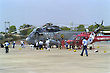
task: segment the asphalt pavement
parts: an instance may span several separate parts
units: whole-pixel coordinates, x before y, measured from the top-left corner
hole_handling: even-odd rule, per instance
[[[28,45],[25,45],[25,48],[21,48],[18,44],[14,49],[10,47],[10,51],[7,55],[5,52],[5,50],[4,48],[0,48],[0,73],[110,73],[110,48],[109,44],[110,42],[101,42],[99,43],[95,43],[95,48],[97,49],[92,50],[88,50],[89,55],[88,57],[84,55],[85,56],[80,56],[81,50],[76,50],[76,52],[73,51],[75,50],[60,49],[54,48],[49,51],[45,50],[37,50],[33,48]],[[98,52],[93,52],[96,50],[98,50]]]

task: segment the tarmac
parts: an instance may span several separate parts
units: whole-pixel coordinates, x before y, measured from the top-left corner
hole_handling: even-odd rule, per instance
[[[28,45],[25,45],[25,48],[21,48],[18,44],[14,49],[12,48],[11,47],[9,53],[6,54],[4,48],[0,48],[0,73],[110,73],[110,48],[109,44],[110,42],[101,42],[99,43],[95,43],[95,47],[96,49],[92,50],[88,50],[89,55],[88,57],[84,55],[85,56],[80,56],[81,50],[76,50],[76,52],[73,51],[75,50],[59,49],[53,48],[49,51],[45,50],[37,50],[33,48]],[[97,52],[93,52],[97,49],[99,51]]]

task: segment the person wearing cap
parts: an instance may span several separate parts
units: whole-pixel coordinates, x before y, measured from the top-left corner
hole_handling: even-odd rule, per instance
[[[83,47],[82,51],[80,55],[83,56],[84,51],[85,49],[86,56],[88,56],[87,47],[88,42],[87,41],[85,38],[85,36],[82,41]]]

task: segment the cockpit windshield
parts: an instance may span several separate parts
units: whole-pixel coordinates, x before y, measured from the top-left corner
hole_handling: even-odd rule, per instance
[[[0,34],[0,40],[4,39],[3,38],[2,34],[1,36]]]
[[[35,28],[29,35],[29,37],[31,37],[35,34],[36,30]]]
[[[75,40],[76,38],[76,36],[72,36],[69,40]]]
[[[38,32],[42,32],[44,30],[41,28],[37,28],[36,31]]]

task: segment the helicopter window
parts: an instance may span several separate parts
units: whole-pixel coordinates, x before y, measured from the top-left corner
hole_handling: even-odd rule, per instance
[[[76,36],[72,36],[69,40],[75,40],[76,38]]]
[[[82,41],[84,37],[87,38],[86,36],[82,36],[81,39]]]
[[[83,37],[82,35],[81,40],[83,40],[84,36]]]
[[[40,28],[37,28],[36,31],[40,32],[44,31]]]
[[[78,39],[76,40],[80,40],[80,36],[76,38]]]
[[[4,39],[2,38],[4,37],[0,36],[0,40]]]
[[[35,34],[36,30],[35,28],[29,35],[29,37],[31,37]]]

